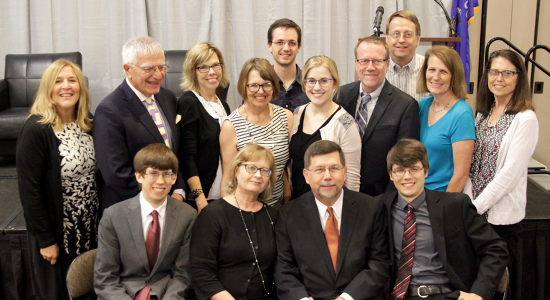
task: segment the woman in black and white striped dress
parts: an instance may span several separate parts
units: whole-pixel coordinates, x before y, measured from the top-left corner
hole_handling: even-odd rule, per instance
[[[290,187],[288,183],[288,177],[284,171],[289,158],[288,146],[290,129],[292,128],[293,116],[291,112],[278,106],[270,104],[270,101],[278,96],[279,90],[278,78],[272,66],[266,59],[252,58],[245,63],[240,74],[237,87],[239,94],[244,98],[244,104],[234,111],[223,124],[220,135],[220,145],[223,169],[222,186],[229,178],[227,171],[230,163],[240,149],[249,143],[256,143],[270,149],[275,158],[277,179],[274,189],[272,198],[265,202],[271,206],[278,207],[283,203],[283,199],[290,200]],[[222,197],[225,189],[222,187]]]

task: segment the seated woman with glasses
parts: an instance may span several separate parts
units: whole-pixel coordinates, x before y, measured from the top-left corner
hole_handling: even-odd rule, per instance
[[[460,57],[456,51],[446,46],[435,46],[426,52],[425,59],[420,72],[417,85],[417,93],[431,92],[432,96],[423,99],[419,102],[420,110],[420,140],[426,147],[428,154],[430,169],[425,182],[425,187],[432,190],[452,192],[461,192],[468,178],[475,139],[475,130],[473,113],[472,109],[464,100],[467,92],[463,66]]]
[[[208,204],[207,200],[220,198],[221,179],[222,175],[219,142],[219,135],[222,122],[230,112],[229,106],[217,97],[216,90],[219,86],[227,87],[229,80],[221,51],[213,44],[209,42],[202,42],[191,47],[187,52],[183,68],[184,72],[181,87],[185,92],[178,101],[177,109],[181,119],[179,125],[181,137],[178,158],[181,165],[182,175],[186,179],[191,191],[189,203],[200,211]]]
[[[220,136],[220,145],[223,170],[222,183],[227,181],[229,177],[229,164],[239,150],[249,143],[256,143],[270,149],[275,158],[277,180],[275,184],[272,198],[267,200],[267,204],[276,207],[280,206],[283,202],[283,196],[286,201],[290,200],[291,194],[287,176],[284,171],[289,158],[288,148],[290,131],[293,121],[292,113],[284,108],[270,104],[270,101],[278,96],[279,90],[278,78],[272,66],[266,59],[258,58],[253,58],[244,63],[237,85],[237,90],[244,100],[244,104],[234,111],[222,125]],[[222,196],[226,196],[223,189]]]
[[[207,205],[198,216],[194,226],[190,246],[191,270],[193,286],[199,300],[240,299],[276,299],[274,284],[274,270],[277,253],[273,226],[277,215],[275,208],[266,205],[265,201],[270,199],[276,181],[275,160],[270,150],[253,142],[243,147],[230,163],[227,171],[229,175],[226,187],[226,196]]]
[[[311,190],[310,186],[306,183],[303,175],[304,163],[304,155],[308,147],[317,140],[328,140],[333,141],[341,147],[344,153],[348,170],[345,184],[350,190],[359,191],[360,181],[361,139],[358,128],[352,116],[347,113],[345,109],[332,101],[333,97],[338,95],[340,81],[336,64],[332,59],[326,56],[314,56],[307,60],[302,73],[303,89],[311,102],[297,108],[294,113],[294,125],[291,132],[291,139],[289,148],[291,165],[292,200]]]

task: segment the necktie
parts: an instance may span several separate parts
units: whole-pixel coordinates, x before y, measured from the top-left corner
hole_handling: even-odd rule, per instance
[[[147,108],[155,123],[165,143],[169,148],[170,146],[168,138],[168,137],[165,126],[162,119],[160,112],[156,104],[156,101],[154,100],[150,97],[149,97],[145,99],[145,100],[147,104]]]
[[[416,220],[413,212],[414,208],[410,203],[407,207],[408,211],[405,217],[401,256],[400,257],[398,274],[396,280],[396,284],[391,293],[391,300],[396,300],[405,299],[412,273],[412,269],[414,257],[416,226]]]
[[[361,99],[361,103],[359,109],[356,114],[356,122],[358,125],[361,137],[362,139],[364,135],[367,127],[368,119],[368,113],[367,104],[369,103],[371,99],[371,95],[369,94],[364,94]]]
[[[159,250],[161,232],[160,231],[160,225],[158,217],[158,212],[154,209],[151,214],[153,218],[148,230],[147,237],[145,244],[149,266],[150,271],[152,270],[156,262],[158,256]],[[135,295],[135,300],[150,300],[150,287],[147,285]]]
[[[338,244],[339,238],[339,234],[337,221],[334,216],[332,207],[328,207],[327,210],[329,216],[326,223],[325,230],[325,236],[330,254],[333,266],[336,273],[337,261]]]

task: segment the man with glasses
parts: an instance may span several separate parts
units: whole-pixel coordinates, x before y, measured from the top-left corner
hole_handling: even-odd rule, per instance
[[[387,171],[397,190],[389,191],[379,198],[386,207],[389,226],[390,255],[393,264],[389,290],[390,299],[432,300],[439,299],[459,299],[463,300],[478,299],[491,299],[507,265],[508,256],[505,242],[478,213],[470,198],[465,194],[434,191],[423,188],[429,169],[428,155],[425,147],[421,142],[411,139],[402,139],[390,150],[387,157]]]
[[[278,298],[282,300],[309,300],[335,300],[384,299],[382,293],[390,272],[387,238],[387,220],[385,208],[373,198],[367,195],[352,191],[344,187],[347,171],[345,159],[342,149],[334,142],[320,139],[309,146],[305,154],[303,175],[310,186],[311,191],[282,206],[280,210],[275,227],[277,249],[278,253],[275,274],[275,282]]]
[[[161,87],[161,83],[165,76],[168,67],[165,63],[164,52],[160,44],[150,37],[144,36],[130,39],[122,48],[123,66],[126,76],[122,83],[100,103],[95,112],[93,132],[96,155],[99,169],[100,202],[102,210],[111,205],[132,197],[139,193],[138,183],[134,176],[134,169],[132,165],[132,159],[139,150],[152,143],[164,143],[176,153],[179,145],[179,133],[176,124],[176,98],[172,92]],[[174,197],[183,200],[185,182],[178,176]]]
[[[410,95],[418,101],[428,96],[428,94],[417,94],[416,89],[418,74],[422,66],[425,57],[415,52],[415,51],[420,42],[421,27],[415,14],[409,11],[404,10],[395,12],[388,18],[386,26],[386,41],[389,47],[390,53],[390,60],[389,69],[386,78],[389,82],[401,90]]]
[[[189,259],[189,246],[192,228],[198,213],[188,205],[168,196],[171,187],[176,181],[178,169],[178,161],[172,150],[163,143],[157,143],[146,146],[137,153],[134,159],[135,178],[140,185],[141,192],[128,200],[116,204],[106,209],[99,225],[98,246],[94,268],[94,287],[99,299],[188,299],[185,294],[191,282]]]
[[[412,138],[419,139],[420,132],[419,119],[419,107],[417,101],[388,82],[385,78],[389,63],[389,47],[383,39],[376,37],[361,38],[355,47],[355,69],[360,80],[341,87],[339,99],[334,100],[347,110],[355,119],[358,125],[362,141],[360,192],[375,196],[384,193],[390,181],[385,164],[385,157],[393,145],[402,138]]]
[[[301,83],[302,77],[301,70],[295,62],[296,55],[301,51],[301,29],[294,21],[284,18],[275,21],[268,29],[268,50],[272,53],[274,60],[273,66],[278,78],[280,87],[280,92],[278,98],[270,102],[287,109],[293,112],[295,108],[309,102],[307,95],[303,92]]]

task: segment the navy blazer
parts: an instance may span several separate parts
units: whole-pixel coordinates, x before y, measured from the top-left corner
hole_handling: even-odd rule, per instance
[[[396,142],[404,138],[411,138],[419,140],[420,136],[419,113],[419,107],[417,101],[391,84],[386,80],[376,104],[362,140],[361,171],[361,179],[360,192],[376,196],[384,193],[390,181],[386,163],[386,155]],[[341,87],[339,99],[334,100],[343,107],[355,118],[359,94],[360,80]]]
[[[162,136],[148,111],[124,79],[120,85],[100,103],[95,112],[93,135],[97,161],[100,175],[98,180],[100,193],[101,210],[121,201],[134,197],[140,191],[133,166],[133,158],[139,150],[152,143],[164,143]],[[161,87],[159,93],[155,94],[155,100],[161,108],[171,129],[173,150],[176,155],[179,144],[179,130],[175,123],[176,119],[176,98],[173,92]],[[178,173],[178,180],[173,188],[185,188],[184,182]]]

